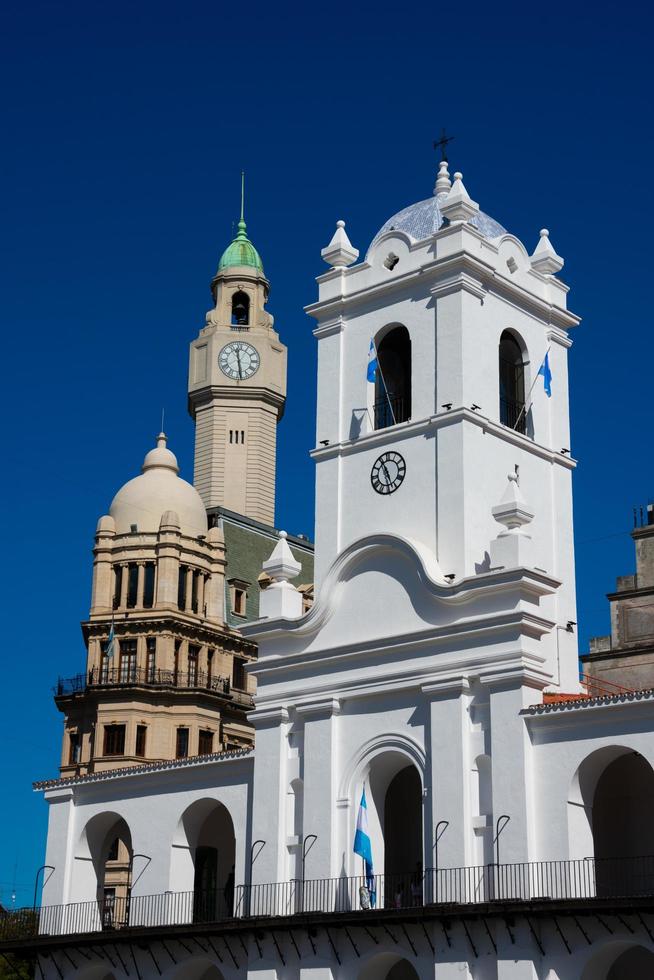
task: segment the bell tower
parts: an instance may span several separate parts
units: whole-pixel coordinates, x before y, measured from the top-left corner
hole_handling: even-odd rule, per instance
[[[259,254],[248,237],[244,217],[242,184],[241,211],[237,235],[223,254],[211,285],[214,307],[207,313],[206,324],[190,347],[189,382],[189,411],[195,423],[194,484],[207,508],[220,506],[267,524],[274,524],[276,452],[276,426],[283,414],[286,391],[286,350],[273,326],[273,318],[265,309],[270,287]]]

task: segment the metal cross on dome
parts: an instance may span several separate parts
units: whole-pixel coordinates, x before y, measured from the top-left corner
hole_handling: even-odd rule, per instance
[[[446,131],[444,127],[441,132],[441,136],[439,140],[435,141],[433,145],[436,150],[440,149],[441,153],[441,161],[447,161],[446,148],[447,144],[452,141],[455,137],[446,135]]]

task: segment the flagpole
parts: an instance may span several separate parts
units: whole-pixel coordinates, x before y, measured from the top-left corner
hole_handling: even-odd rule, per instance
[[[530,397],[540,374],[541,367],[543,366],[551,348],[551,344],[549,344],[545,354],[540,364],[528,393],[527,398],[513,428],[515,431],[522,417],[531,405]]]
[[[377,367],[379,371],[391,414],[393,420],[393,424],[397,424],[395,415],[383,373],[381,367],[381,363],[374,338],[371,339],[377,362]]]

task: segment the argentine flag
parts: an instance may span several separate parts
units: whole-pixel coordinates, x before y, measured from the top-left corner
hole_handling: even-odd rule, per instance
[[[376,378],[378,367],[378,359],[374,341],[371,337],[368,355],[367,370],[367,381],[374,384],[376,382]],[[364,799],[365,797],[365,791],[364,793]]]
[[[537,375],[542,375],[544,380],[544,390],[547,396],[551,398],[551,387],[552,375],[549,364],[549,349],[546,354]]]
[[[373,908],[375,904],[375,900],[373,862],[371,844],[368,827],[368,820],[366,796],[364,786],[357,817],[357,822],[353,849],[354,853],[360,856],[364,862],[366,883],[370,896],[370,903]]]
[[[110,631],[105,650],[105,658],[108,660],[112,659],[114,655],[115,643],[115,637],[114,624],[112,620]]]

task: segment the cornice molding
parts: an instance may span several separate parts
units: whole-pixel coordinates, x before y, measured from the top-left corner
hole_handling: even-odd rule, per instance
[[[458,407],[419,420],[402,423],[361,435],[358,439],[332,443],[325,447],[317,447],[310,451],[310,456],[317,461],[353,454],[381,445],[387,445],[391,439],[401,441],[431,429],[436,430],[462,422],[470,423],[492,434],[541,458],[570,470],[576,468],[576,460],[536,442],[525,435],[507,427],[465,407]]]
[[[137,766],[120,769],[106,770],[84,775],[51,779],[33,782],[33,791],[47,791],[137,776],[189,768],[204,767],[217,763],[225,763],[233,761],[237,761],[254,756],[254,748],[249,748],[183,759],[169,760],[142,764]]]

